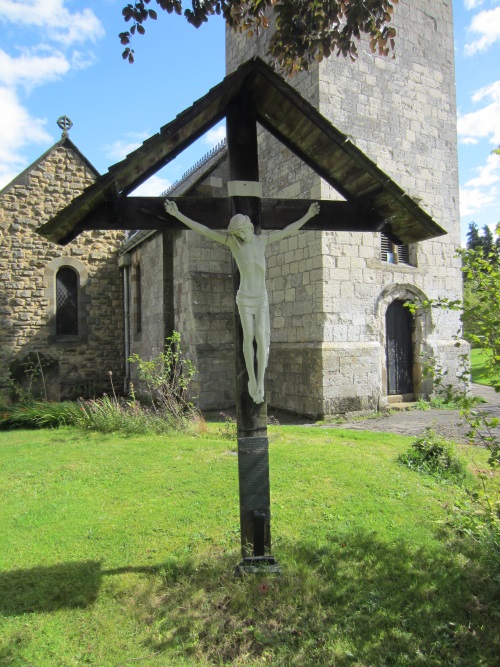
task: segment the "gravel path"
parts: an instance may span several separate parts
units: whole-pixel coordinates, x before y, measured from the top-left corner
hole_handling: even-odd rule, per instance
[[[407,411],[395,411],[389,414],[363,419],[356,418],[340,424],[336,423],[326,424],[322,427],[397,433],[410,436],[420,435],[429,426],[447,438],[459,442],[466,442],[466,434],[467,428],[461,422],[458,410],[444,410],[440,409],[424,410],[412,409]],[[500,394],[495,392],[493,388],[480,385],[472,385],[472,395],[483,397],[487,402],[479,407],[488,412],[490,416],[500,418]],[[500,436],[500,426],[497,430]]]

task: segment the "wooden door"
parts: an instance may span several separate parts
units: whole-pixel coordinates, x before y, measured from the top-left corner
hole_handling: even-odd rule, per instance
[[[413,344],[412,339],[413,317],[402,301],[395,301],[387,308],[386,319],[386,351],[387,363],[388,395],[413,394]]]

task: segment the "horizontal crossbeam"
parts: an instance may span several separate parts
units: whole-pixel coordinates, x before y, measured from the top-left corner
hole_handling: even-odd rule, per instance
[[[79,224],[77,233],[87,230],[100,230],[179,229],[186,230],[186,226],[165,212],[163,197],[135,197],[131,196],[100,205]],[[309,221],[304,229],[326,231],[376,232],[384,230],[384,221],[377,218],[369,206],[364,206],[353,202],[328,200],[320,202],[320,213]],[[212,229],[226,229],[231,215],[231,198],[223,198],[173,197],[182,213]],[[304,215],[315,200],[281,199],[261,199],[263,231],[281,229]],[[56,229],[49,235],[50,230],[45,228],[43,232],[45,236],[60,243],[66,241],[55,237],[57,233]]]

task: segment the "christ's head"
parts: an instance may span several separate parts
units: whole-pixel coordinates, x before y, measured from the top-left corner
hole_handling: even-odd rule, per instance
[[[246,242],[250,241],[254,234],[254,227],[249,217],[242,214],[236,214],[231,219],[228,226],[228,232],[242,242]]]

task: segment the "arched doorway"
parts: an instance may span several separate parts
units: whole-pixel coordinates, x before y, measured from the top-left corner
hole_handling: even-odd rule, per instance
[[[413,327],[413,317],[409,310],[404,307],[404,301],[395,300],[388,306],[386,313],[386,337],[387,391],[388,395],[399,395],[410,394],[414,393],[413,374],[413,341],[412,337]]]

